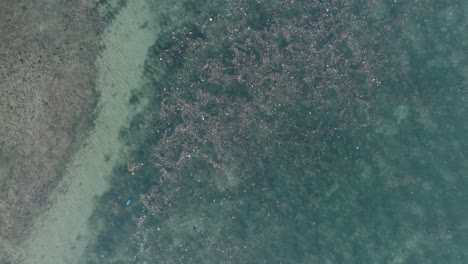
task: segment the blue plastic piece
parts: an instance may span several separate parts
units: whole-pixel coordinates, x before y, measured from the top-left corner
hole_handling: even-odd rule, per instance
[[[126,206],[129,206],[131,204],[132,200],[130,199],[128,199],[126,203]]]

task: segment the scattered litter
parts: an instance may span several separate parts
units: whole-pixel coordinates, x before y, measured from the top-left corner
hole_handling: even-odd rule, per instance
[[[129,198],[126,203],[126,206],[129,206],[132,202],[131,198],[130,200]]]

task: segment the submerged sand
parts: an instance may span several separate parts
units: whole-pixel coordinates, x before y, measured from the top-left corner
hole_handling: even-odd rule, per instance
[[[105,23],[98,14],[92,11],[95,7],[94,1],[82,1],[76,4],[65,0],[43,1],[24,0],[20,1],[6,0],[0,2],[0,240],[6,239],[18,241],[26,235],[32,218],[40,212],[39,208],[45,204],[48,192],[55,186],[71,156],[79,147],[82,137],[89,129],[93,108],[95,108],[98,96],[95,89],[96,72],[94,62],[99,50],[97,39]]]
[[[177,9],[176,5],[162,6],[154,6],[145,1],[129,1],[126,5],[120,10],[106,30],[102,34],[100,46],[104,48],[95,64],[97,75],[96,90],[100,95],[98,103],[94,113],[94,127],[85,140],[83,145],[72,158],[67,168],[63,179],[51,193],[49,197],[50,204],[48,209],[40,215],[34,223],[30,235],[19,244],[11,244],[4,247],[5,253],[0,246],[0,257],[7,254],[12,255],[15,263],[45,263],[49,264],[78,263],[85,247],[92,236],[88,229],[88,219],[95,206],[95,198],[105,192],[108,187],[108,180],[112,173],[112,169],[116,162],[123,158],[125,151],[123,144],[119,140],[119,131],[129,125],[130,118],[142,108],[145,102],[140,102],[138,106],[130,105],[129,101],[132,90],[136,90],[142,86],[143,65],[149,48],[155,41],[159,30],[158,21],[160,12],[168,13],[172,9]],[[55,111],[60,111],[59,106]]]
[[[90,235],[87,228],[87,221],[93,210],[95,202],[95,197],[102,194],[108,186],[107,180],[111,173],[114,163],[119,160],[123,145],[118,139],[119,131],[129,123],[130,118],[136,111],[134,107],[129,104],[130,92],[141,87],[140,78],[143,72],[143,64],[147,53],[148,47],[154,43],[157,29],[150,19],[151,15],[145,1],[129,1],[128,5],[122,9],[102,37],[102,44],[105,48],[96,63],[98,70],[97,90],[101,93],[97,109],[97,116],[94,129],[86,140],[86,144],[74,157],[63,181],[52,195],[53,206],[35,222],[31,238],[24,243],[19,257],[23,263],[46,263],[50,264],[77,263]],[[143,28],[144,23],[149,26]]]
[[[97,73],[95,61],[100,49],[98,39],[106,24],[104,16],[97,12],[97,0],[70,1],[66,0],[40,1],[30,0],[0,0],[0,263],[10,263],[8,252],[18,252],[19,243],[27,238],[33,222],[48,204],[48,193],[57,186],[71,157],[80,147],[84,138],[92,126],[93,112],[99,96],[95,88]]]

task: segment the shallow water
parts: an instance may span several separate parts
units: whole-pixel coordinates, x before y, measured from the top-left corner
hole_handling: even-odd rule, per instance
[[[148,47],[152,45],[161,29],[159,25],[159,18],[156,14],[159,10],[155,10],[144,1],[129,3],[123,6],[116,5],[107,7],[113,10],[113,20],[102,36],[101,43],[105,48],[96,62],[99,73],[99,77],[96,88],[100,94],[98,106],[95,113],[94,128],[80,150],[75,155],[60,186],[51,194],[50,203],[50,208],[45,208],[44,212],[34,225],[31,237],[17,248],[10,250],[15,257],[14,263],[46,263],[50,264],[79,263],[82,254],[88,243],[95,235],[88,229],[88,219],[94,210],[95,200],[109,188],[108,180],[115,164],[121,162],[126,152],[125,143],[119,140],[119,131],[128,125],[133,116],[138,113],[145,104],[144,99],[138,104],[132,105],[128,103],[132,90],[136,90],[142,86],[143,65],[147,54]],[[165,8],[165,14],[169,14],[177,5]]]
[[[128,85],[138,86],[121,103],[130,108],[144,106],[132,119],[128,128],[120,130],[118,142],[128,150],[122,159],[115,159],[107,191],[94,200],[94,210],[86,226],[88,234],[85,252],[69,262],[84,263],[466,263],[468,236],[467,150],[468,144],[468,67],[466,54],[468,38],[465,28],[468,14],[468,5],[462,1],[280,1],[206,1],[181,1],[180,8],[154,21],[163,33],[143,32],[154,37],[140,72],[142,81],[128,81]],[[149,10],[157,10],[162,1],[147,1]],[[132,70],[133,63],[122,71]]]

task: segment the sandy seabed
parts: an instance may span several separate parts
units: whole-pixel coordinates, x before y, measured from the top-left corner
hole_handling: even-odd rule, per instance
[[[69,165],[64,169],[63,178],[49,194],[45,194],[48,198],[47,209],[39,215],[31,226],[30,231],[21,239],[14,239],[15,243],[9,243],[10,238],[3,236],[1,240],[6,244],[0,252],[0,257],[11,255],[13,263],[45,263],[50,264],[79,263],[82,252],[92,234],[88,232],[87,223],[95,204],[95,198],[103,193],[108,186],[107,179],[111,174],[113,166],[121,157],[124,152],[123,145],[119,140],[119,131],[129,123],[131,117],[137,112],[139,108],[129,104],[130,92],[140,87],[144,63],[148,49],[154,42],[159,30],[156,23],[157,18],[151,10],[155,8],[148,6],[146,1],[130,1],[117,14],[100,36],[101,42],[99,46],[104,47],[94,65],[97,73],[95,87],[100,99],[94,111],[94,126],[82,140],[84,142],[75,154],[70,157]],[[12,169],[8,168],[1,171],[6,173],[11,173]],[[54,110],[59,114],[61,109],[57,106]],[[5,189],[6,183],[2,182],[2,190]],[[28,179],[29,182],[38,183],[33,179]],[[44,133],[48,132],[48,128],[44,128]],[[59,160],[59,156],[50,159]],[[41,161],[47,165],[48,160]],[[140,102],[140,108],[145,103]],[[6,157],[2,160],[8,161]],[[21,203],[26,204],[26,200]]]

